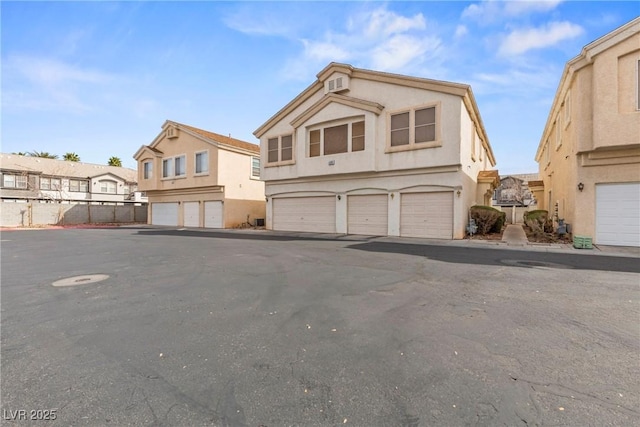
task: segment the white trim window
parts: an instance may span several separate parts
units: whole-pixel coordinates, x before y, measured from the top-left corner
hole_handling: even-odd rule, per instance
[[[387,151],[400,151],[410,149],[416,149],[440,146],[440,104],[436,103],[412,108],[413,109],[390,113],[388,117],[388,127],[389,131],[388,136]]]
[[[153,175],[153,162],[151,161],[146,161],[144,162],[143,163],[143,179],[151,179]]]
[[[359,151],[363,151],[365,147],[365,122],[361,118],[356,121],[351,121],[330,126],[321,127],[309,130],[308,135],[308,153],[309,157],[318,157],[321,155],[329,155]]]
[[[195,175],[204,175],[209,173],[209,160],[208,151],[195,152]]]
[[[88,181],[84,180],[70,179],[69,182],[69,191],[74,192],[84,192],[84,193],[88,192]]]
[[[251,178],[258,179],[260,178],[260,158],[255,156],[252,156],[251,161]]]
[[[181,155],[177,156],[163,159],[163,164],[162,178],[171,178],[182,177],[186,176],[186,155]]]
[[[40,189],[43,190],[50,190],[51,188],[51,179],[47,177],[41,177],[40,180]]]
[[[267,144],[267,164],[288,163],[293,163],[293,135],[289,134],[271,138],[268,139]]]
[[[3,187],[8,188],[27,189],[28,185],[28,180],[26,175],[8,174],[3,174]]]
[[[100,182],[99,180],[100,187],[100,191],[101,193],[110,194],[117,194],[117,182],[112,180],[101,180]]]

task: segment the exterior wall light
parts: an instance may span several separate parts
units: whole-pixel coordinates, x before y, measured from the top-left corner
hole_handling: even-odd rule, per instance
[[[581,192],[582,192],[584,188],[584,184],[581,182],[580,182],[577,187],[579,188],[577,189]]]
[[[459,188],[456,193],[459,198],[461,195],[461,191]]]
[[[337,195],[337,199],[340,200],[341,200],[341,195]]]

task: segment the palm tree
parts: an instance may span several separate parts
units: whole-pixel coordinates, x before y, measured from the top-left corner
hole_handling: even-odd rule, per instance
[[[57,159],[58,155],[47,152],[42,151],[40,152],[35,150],[33,151],[28,153],[29,156],[34,157],[44,158],[53,159]]]
[[[63,160],[74,162],[79,162],[80,160],[80,158],[76,153],[72,152],[68,152],[63,155]]]
[[[122,167],[122,163],[120,158],[118,157],[113,156],[109,158],[108,163],[109,166],[113,166]]]

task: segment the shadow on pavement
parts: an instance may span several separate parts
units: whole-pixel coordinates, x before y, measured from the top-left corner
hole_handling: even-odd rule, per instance
[[[157,235],[182,237],[186,236],[225,239],[271,241],[353,241],[346,248],[370,252],[402,254],[423,257],[433,260],[451,263],[518,267],[525,268],[556,268],[640,273],[640,264],[636,258],[608,256],[590,256],[578,254],[570,254],[513,250],[438,245],[434,244],[403,243],[368,241],[377,237],[312,234],[304,235],[281,235],[269,233],[235,233],[208,231],[165,229],[142,229],[137,234],[149,236]]]
[[[537,267],[609,271],[640,273],[640,264],[636,258],[605,256],[591,256],[544,252],[535,252],[485,248],[473,248],[450,246],[422,245],[385,242],[366,242],[347,246],[352,249],[381,253],[393,253],[425,257],[432,260],[454,263],[503,266],[512,266],[528,268],[533,268]]]

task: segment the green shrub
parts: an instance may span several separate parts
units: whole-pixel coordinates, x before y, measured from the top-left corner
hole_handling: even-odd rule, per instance
[[[489,206],[476,205],[470,208],[470,215],[472,219],[474,219],[478,229],[478,233],[483,235],[495,229],[501,230],[506,215],[502,212]],[[501,225],[497,223],[501,221]]]

